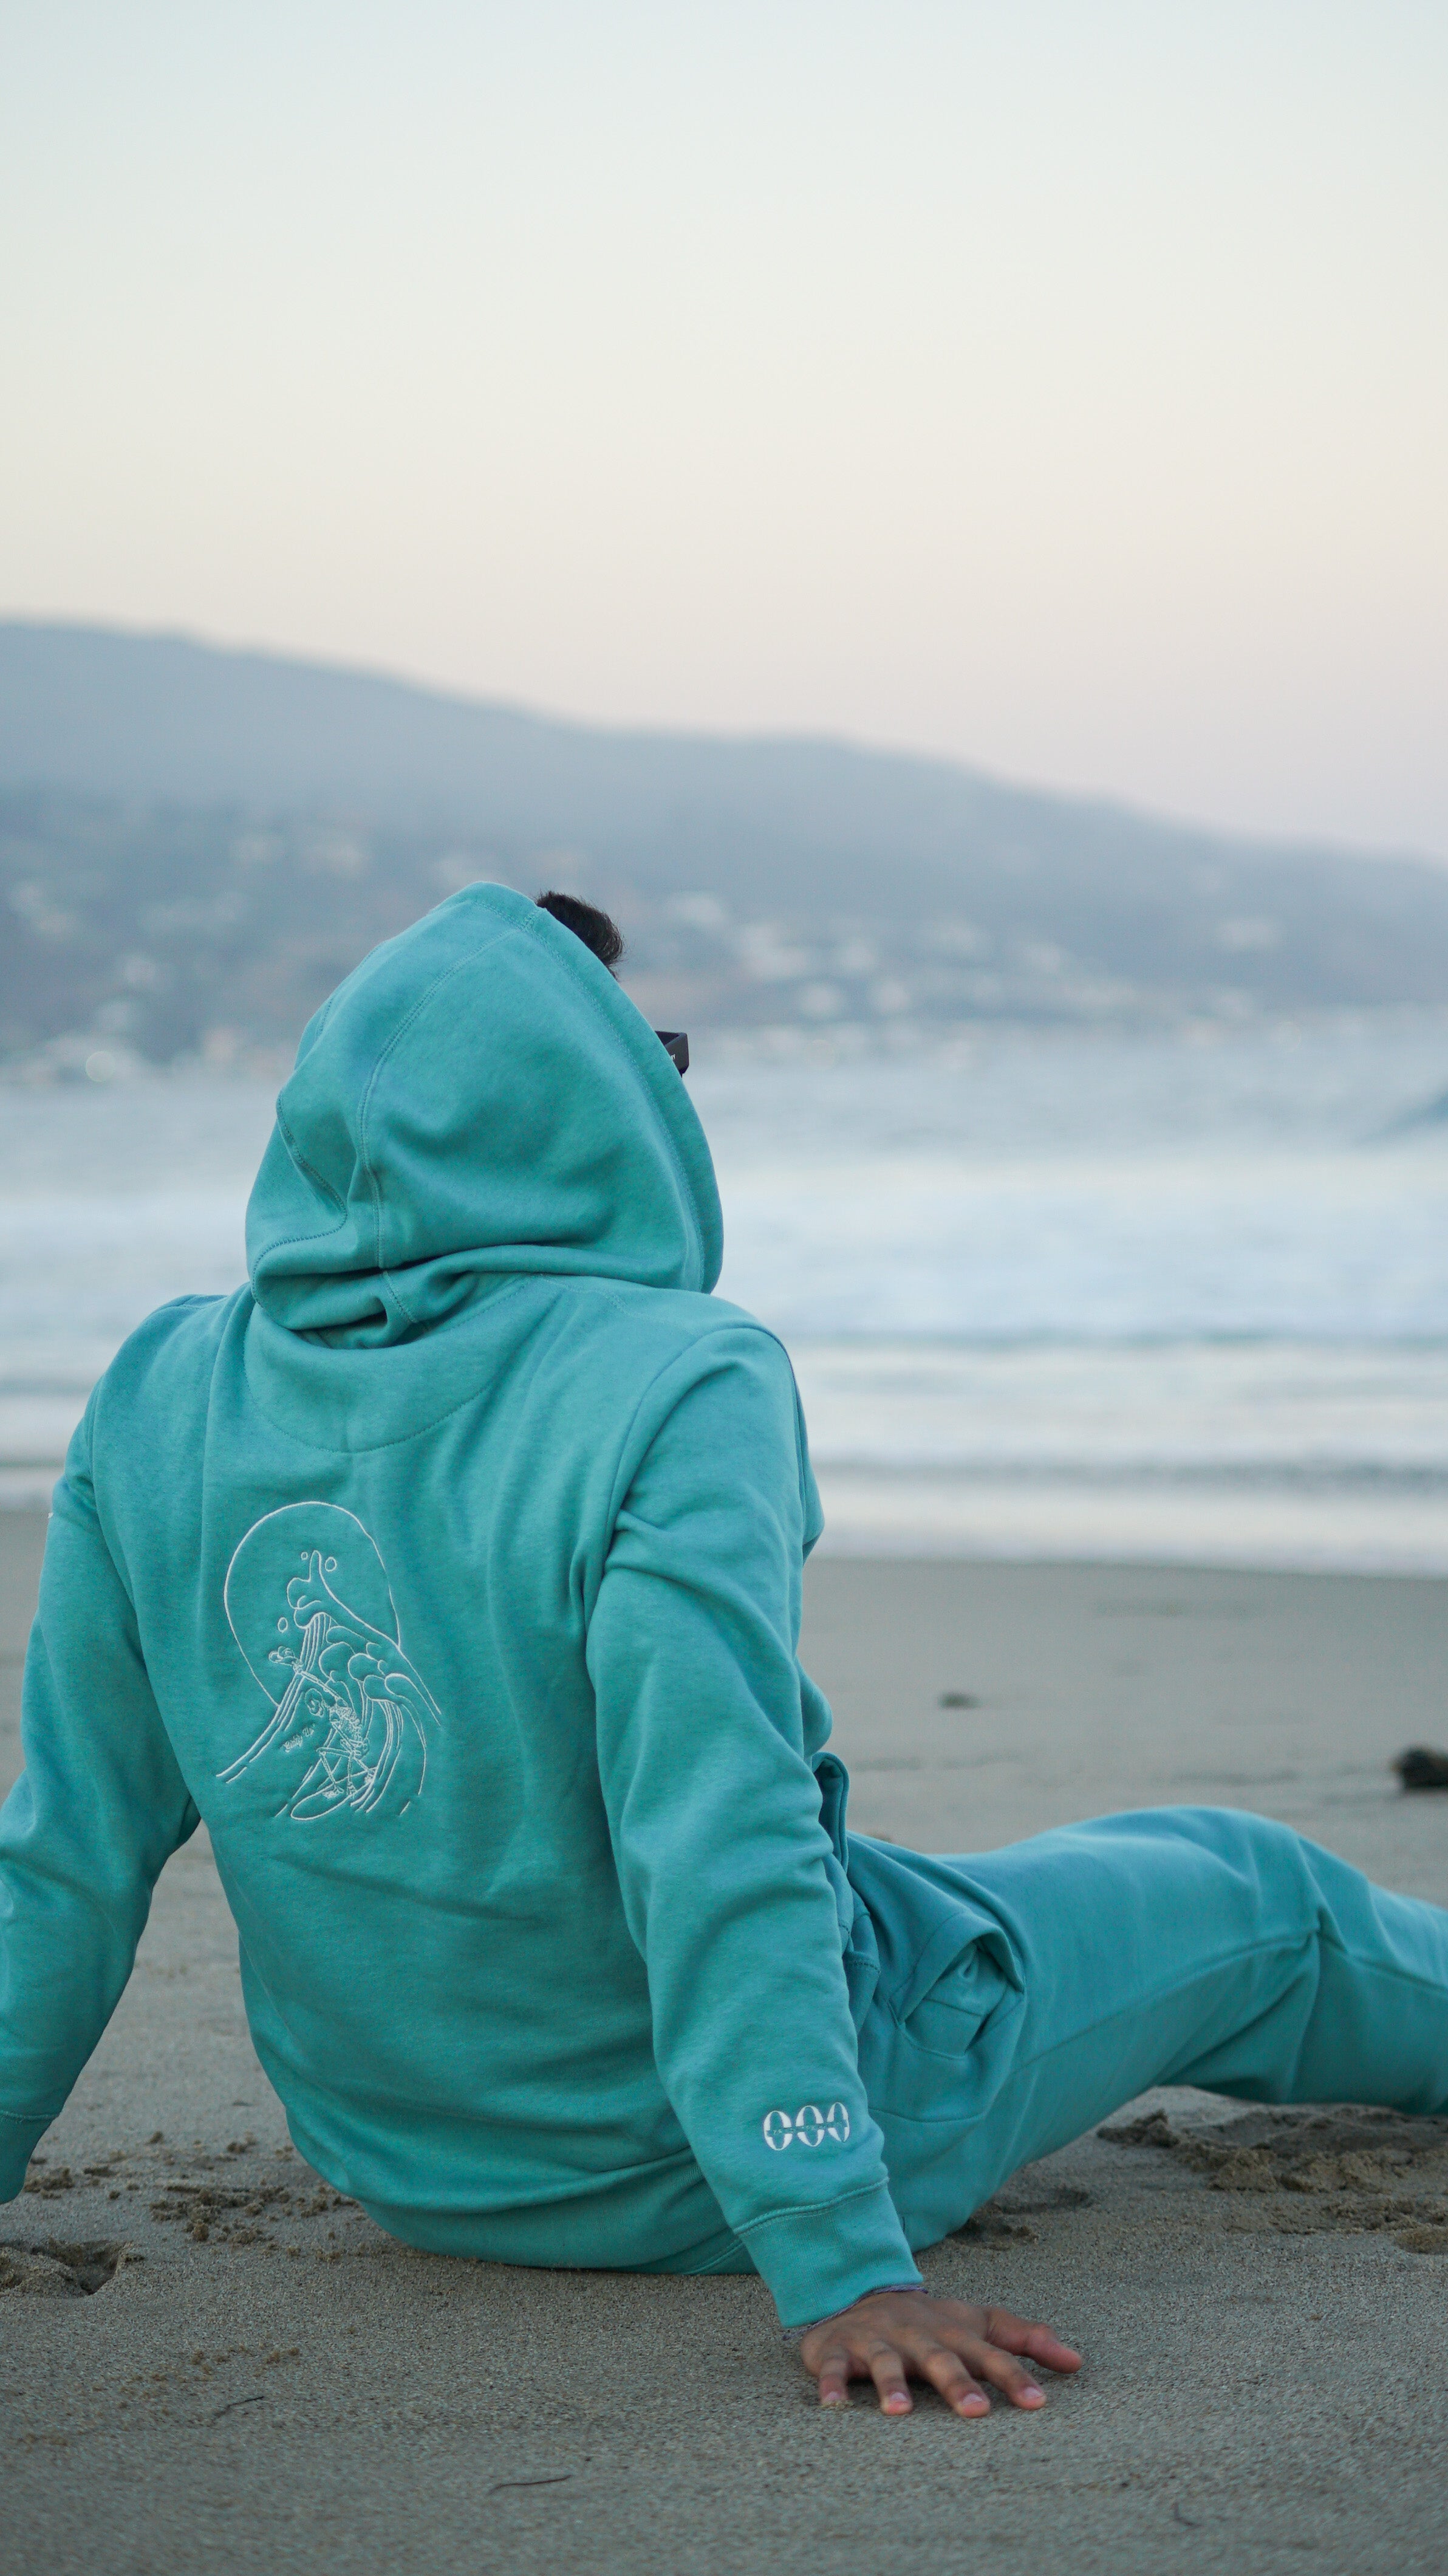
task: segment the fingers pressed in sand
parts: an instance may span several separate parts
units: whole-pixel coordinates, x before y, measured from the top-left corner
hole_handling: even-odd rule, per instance
[[[1081,2356],[1061,2341],[1050,2328],[1040,2322],[1026,2322],[1005,2310],[989,2309],[986,2318],[986,2333],[990,2343],[1012,2354],[1024,2354],[1057,2372],[1069,2372],[1081,2367]]]
[[[989,2397],[957,2355],[943,2346],[935,2346],[923,2357],[920,2366],[925,2376],[945,2401],[959,2414],[974,2418],[990,2412]]]
[[[870,2355],[869,2368],[878,2392],[882,2411],[891,2414],[903,2414],[912,2410],[913,2401],[910,2395],[906,2373],[898,2353],[891,2348],[881,2348]]]
[[[1032,2409],[1044,2403],[1044,2393],[1018,2361],[988,2342],[972,2345],[968,2355],[971,2368],[1019,2406]]]

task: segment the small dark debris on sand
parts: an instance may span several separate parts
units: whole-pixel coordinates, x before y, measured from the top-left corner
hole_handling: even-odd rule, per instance
[[[45,2157],[33,2156],[22,2188],[25,2193],[54,2198],[77,2187],[75,2178],[69,2165],[48,2168]]]
[[[1396,1772],[1405,1791],[1448,1790],[1448,1753],[1421,1746],[1409,1748],[1396,1757],[1391,1767]]]

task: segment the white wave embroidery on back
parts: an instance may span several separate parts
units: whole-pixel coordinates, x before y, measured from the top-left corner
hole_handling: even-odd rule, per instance
[[[338,1506],[314,1501],[284,1507],[253,1524],[231,1558],[223,1594],[228,1623],[249,1669],[273,1704],[273,1715],[252,1743],[216,1775],[230,1784],[263,1759],[279,1774],[285,1793],[277,1813],[305,1823],[345,1811],[397,1817],[421,1794],[431,1730],[443,1724],[438,1707],[401,1644],[399,1623],[380,1552],[362,1522]]]

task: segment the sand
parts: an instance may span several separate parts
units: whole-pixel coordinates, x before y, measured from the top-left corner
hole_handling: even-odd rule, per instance
[[[1020,2576],[1049,2560],[1081,2570],[1441,2570],[1448,2443],[1448,2242],[1444,2132],[1390,2121],[1365,2136],[1241,2122],[1241,2106],[1178,2092],[1136,2107],[1166,2114],[1138,2143],[1093,2136],[1018,2177],[981,2222],[925,2258],[933,2284],[1047,2316],[1088,2358],[1040,2416],[962,2425],[923,2393],[912,2418],[887,2422],[860,2396],[847,2416],[822,2415],[757,2283],[528,2273],[422,2257],[390,2243],[300,2164],[245,2035],[229,1919],[201,1836],[165,1872],[131,1988],[21,2199],[0,2212],[0,2560],[7,2571],[291,2570],[740,2571],[980,2563]],[[1442,1680],[1448,1586],[1439,1582],[833,1559],[809,1575],[807,1656],[835,1703],[858,1826],[937,1848],[980,1848],[1074,1815],[1180,1797],[1253,1805],[1305,1828],[1393,1884],[1448,1903],[1448,1796],[1401,1797],[1385,1765],[1403,1743],[1448,1740]],[[39,1521],[0,1514],[0,1763],[14,1771],[18,1662],[40,1549]]]

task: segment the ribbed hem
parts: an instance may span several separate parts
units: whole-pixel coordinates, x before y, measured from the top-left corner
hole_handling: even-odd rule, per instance
[[[0,2204],[13,2199],[22,2191],[31,2154],[50,2124],[48,2119],[13,2114],[0,2110]]]
[[[786,2332],[839,2313],[873,2290],[919,2284],[920,2279],[886,2183],[882,2182],[842,2199],[802,2209],[780,2210],[737,2230],[772,2294]]]

